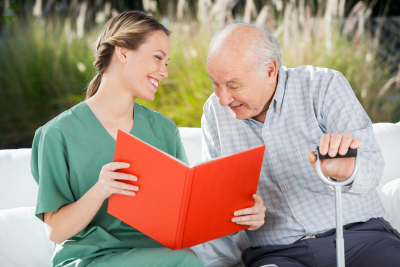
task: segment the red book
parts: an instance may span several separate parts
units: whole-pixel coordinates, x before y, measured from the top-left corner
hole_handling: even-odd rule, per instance
[[[230,221],[234,216],[234,211],[253,206],[255,201],[252,195],[256,193],[265,147],[264,145],[231,155],[210,160],[190,167],[183,162],[127,133],[119,130],[117,140],[114,158],[114,162],[126,162],[132,165],[128,168],[119,171],[132,174],[138,177],[138,182],[127,182],[140,187],[135,196],[115,194],[109,198],[108,213],[169,248],[178,249],[194,246],[248,228],[248,226],[239,225]]]

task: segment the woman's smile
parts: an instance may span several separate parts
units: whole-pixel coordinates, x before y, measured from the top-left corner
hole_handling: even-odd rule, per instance
[[[150,76],[147,77],[149,81],[155,88],[157,90],[158,85],[160,81],[157,79]]]

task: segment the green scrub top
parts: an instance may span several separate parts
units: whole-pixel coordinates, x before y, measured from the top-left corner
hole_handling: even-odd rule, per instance
[[[43,221],[43,212],[55,212],[62,207],[78,200],[98,181],[100,171],[103,165],[113,162],[114,153],[116,142],[99,121],[86,103],[82,102],[59,115],[36,131],[32,147],[31,168],[32,174],[39,186],[36,210],[35,215]],[[60,245],[56,244],[52,260],[53,266],[112,266],[203,266],[200,260],[193,254],[185,250],[171,250],[107,213],[108,198],[103,204],[93,219],[81,232],[67,240]],[[164,116],[136,103],[134,103],[134,122],[131,134],[165,152],[187,163],[187,158],[180,138],[179,131],[175,124]]]

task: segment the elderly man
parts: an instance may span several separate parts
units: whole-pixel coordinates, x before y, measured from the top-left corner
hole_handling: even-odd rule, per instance
[[[355,96],[348,82],[340,72],[328,69],[306,66],[290,69],[281,66],[282,59],[279,42],[268,32],[248,24],[234,24],[219,32],[212,41],[207,60],[207,70],[213,85],[214,92],[205,104],[202,120],[203,146],[203,158],[207,159],[230,154],[264,144],[266,148],[257,191],[266,207],[264,224],[255,222],[261,218],[254,210],[254,221],[249,213],[233,218],[236,223],[251,225],[251,229],[246,231],[251,244],[241,255],[246,266],[336,266],[335,233],[335,193],[330,187],[319,180],[313,168],[317,159],[313,152],[319,144],[321,155],[328,154],[332,157],[346,154],[349,148],[360,148],[359,153],[361,168],[354,182],[343,189],[343,214],[346,266],[400,266],[400,234],[382,218],[384,210],[375,189],[382,175],[384,162],[372,130],[372,123]],[[352,173],[355,165],[355,158],[321,160],[321,169],[324,174],[340,181],[346,180]]]

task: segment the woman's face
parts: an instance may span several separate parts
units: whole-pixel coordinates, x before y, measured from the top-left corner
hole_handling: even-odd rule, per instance
[[[163,31],[159,30],[152,33],[147,37],[145,42],[135,51],[128,50],[126,54],[127,60],[122,73],[124,81],[127,82],[127,88],[131,89],[134,96],[147,101],[152,101],[158,86],[162,79],[168,77],[168,74],[166,66],[170,55],[170,42],[168,36]]]

